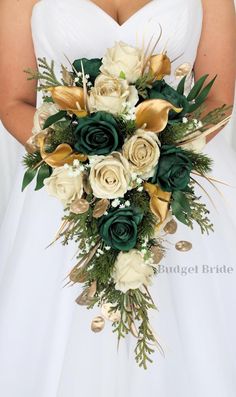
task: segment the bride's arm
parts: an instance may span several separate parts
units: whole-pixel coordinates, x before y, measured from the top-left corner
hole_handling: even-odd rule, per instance
[[[224,104],[233,104],[234,98],[234,91],[236,68],[236,53],[235,48],[236,38],[235,13],[234,0],[202,0],[203,8],[203,28],[194,69],[195,80],[207,73],[212,77],[217,73],[217,78],[206,103],[207,107],[207,112]],[[208,140],[212,139],[219,131],[208,136]]]
[[[31,134],[36,101],[36,81],[27,81],[27,75],[22,71],[28,67],[35,69],[37,68],[34,52],[32,40],[30,22],[32,7],[35,1],[29,0],[0,0],[0,118],[3,124],[6,128],[20,143],[24,144]]]

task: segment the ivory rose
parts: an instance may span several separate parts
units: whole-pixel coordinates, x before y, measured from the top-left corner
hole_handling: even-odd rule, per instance
[[[32,134],[33,134],[26,142],[28,146],[34,145],[36,149],[38,149],[37,136],[38,134],[42,133],[42,132],[46,134],[47,133],[47,129],[43,130],[43,128],[44,124],[48,117],[49,117],[55,114],[59,111],[59,109],[56,104],[52,103],[43,103],[36,111],[34,115],[33,124]]]
[[[154,271],[152,267],[144,262],[142,253],[135,249],[133,249],[126,253],[120,252],[117,258],[112,276],[116,284],[115,288],[125,293],[130,289],[138,289],[143,285],[147,286],[151,284],[151,280],[154,275]]]
[[[125,79],[130,83],[135,83],[142,73],[142,61],[143,55],[141,50],[128,45],[120,41],[121,42],[116,42],[115,46],[107,50],[105,55],[102,60],[102,65],[100,69],[101,72],[106,75],[119,78],[122,71],[125,75]]]
[[[159,141],[156,134],[151,132],[147,132],[141,129],[138,129],[135,134],[129,139],[125,143],[123,147],[123,155],[129,162],[131,171],[136,173],[144,179],[148,179],[154,175],[155,168],[158,162],[160,156]]]
[[[94,196],[98,198],[112,199],[124,197],[124,195],[127,191],[129,186],[131,176],[129,170],[129,164],[127,160],[118,152],[114,152],[107,156],[98,156],[95,160],[91,167],[89,180],[93,191]]]
[[[94,86],[91,89],[89,97],[89,107],[91,112],[104,111],[109,112],[113,114],[119,114],[124,111],[126,106],[126,102],[129,102],[133,108],[138,101],[138,93],[136,88],[129,85],[127,81],[123,79],[107,77],[107,76],[101,74],[96,78]]]
[[[57,198],[61,201],[64,206],[66,206],[76,199],[82,197],[83,191],[83,173],[73,175],[73,176],[70,175],[70,171],[64,167],[59,167],[54,169],[52,175],[44,180],[44,184],[46,189],[49,194]]]
[[[40,133],[43,129],[44,124],[47,119],[48,118],[53,115],[57,113],[59,110],[58,106],[56,104],[52,103],[43,103],[36,111],[34,117],[33,123],[34,123],[32,132],[35,134]]]

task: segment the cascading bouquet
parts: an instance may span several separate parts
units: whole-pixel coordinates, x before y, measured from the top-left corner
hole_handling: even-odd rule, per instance
[[[193,228],[194,222],[199,225],[202,233],[212,230],[213,226],[208,217],[209,211],[194,191],[197,175],[212,180],[207,175],[211,169],[211,160],[201,152],[207,135],[225,123],[226,105],[202,116],[204,103],[215,79],[206,84],[207,74],[199,79],[185,95],[187,72],[175,90],[163,78],[171,73],[171,62],[166,53],[155,54],[119,42],[108,50],[102,59],[76,59],[71,66],[71,71],[61,64],[61,81],[56,75],[53,61],[49,64],[45,58],[38,58],[38,71],[26,69],[30,79],[38,79],[38,90],[43,91],[43,103],[35,113],[33,133],[26,145],[27,153],[22,161],[27,168],[24,176],[22,190],[35,178],[36,182],[35,191],[45,187],[49,194],[61,200],[64,207],[63,223],[53,242],[61,238],[64,245],[73,239],[78,245],[77,262],[69,275],[68,284],[82,283],[84,288],[76,303],[90,307],[101,306],[101,315],[95,318],[91,326],[94,332],[102,331],[106,318],[112,322],[119,341],[130,332],[136,337],[135,357],[139,366],[146,368],[156,347],[161,348],[149,321],[149,309],[156,309],[148,288],[158,271],[158,265],[165,252],[164,242],[166,234],[176,232],[177,220]],[[176,247],[180,250],[187,250],[192,247],[190,243],[182,241]]]

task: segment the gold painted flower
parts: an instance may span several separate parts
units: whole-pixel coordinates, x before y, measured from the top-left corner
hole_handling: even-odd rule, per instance
[[[171,62],[167,55],[164,53],[160,54],[154,55],[150,58],[149,70],[154,77],[155,80],[161,80],[165,77],[163,76],[170,75],[171,73]]]
[[[55,87],[51,87],[47,90],[51,92],[52,97],[54,101],[59,107],[61,110],[65,110],[75,114],[79,117],[82,117],[87,115],[86,106],[84,96],[84,92],[83,88],[79,87],[71,86],[72,87],[66,86],[57,86]]]

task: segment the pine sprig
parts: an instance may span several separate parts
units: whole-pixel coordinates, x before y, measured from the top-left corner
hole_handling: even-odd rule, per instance
[[[109,282],[110,284],[111,278],[111,273],[114,267],[115,262],[117,257],[119,253],[118,251],[111,249],[110,250],[106,252],[102,246],[101,245],[101,250],[104,250],[104,254],[101,255],[97,257],[95,256],[92,260],[89,266],[88,271],[88,279],[92,281],[95,280],[97,281],[97,292],[102,292],[107,286]]]
[[[159,134],[159,138],[162,144],[174,145],[175,144],[184,141],[190,135],[194,132],[199,131],[203,133],[204,131],[212,126],[217,124],[225,118],[229,110],[233,107],[224,105],[210,112],[202,118],[202,114],[205,109],[204,103],[200,108],[196,109],[188,118],[185,123],[179,123],[173,122],[169,123],[165,129]],[[194,120],[199,120],[202,124],[201,129],[194,124]]]
[[[135,85],[137,90],[138,90],[139,95],[144,99],[147,99],[148,97],[148,89],[151,89],[152,87],[151,81],[152,83],[153,79],[153,75],[150,73],[146,73],[137,80]]]
[[[116,117],[116,119],[118,124],[119,130],[124,138],[131,136],[132,136],[137,128],[134,120],[125,120],[124,117],[120,116]]]
[[[172,212],[175,217],[181,222],[193,229],[195,221],[199,225],[202,234],[207,233],[208,235],[210,231],[213,231],[213,225],[208,216],[210,212],[207,208],[205,204],[200,202],[201,196],[197,197],[194,192],[193,186],[189,186],[189,191],[183,192],[175,192],[172,196]]]
[[[188,220],[189,226],[192,230],[193,228],[193,223],[195,222],[199,225],[202,234],[206,233],[209,234],[209,233],[214,231],[212,222],[209,220],[208,216],[210,212],[206,207],[206,205],[198,201],[201,197],[190,198],[190,202],[191,212]]]
[[[193,165],[193,169],[199,173],[204,175],[210,173],[212,170],[213,160],[206,155],[207,154],[192,152],[194,151],[186,150],[184,148],[184,150],[187,154]]]
[[[75,139],[73,131],[73,127],[71,123],[71,120],[68,120],[64,121],[60,121],[54,124],[53,126],[53,130],[48,134],[47,141],[49,147],[50,145],[50,151],[53,150],[59,145],[63,142],[63,144],[68,144],[73,147],[75,143]]]
[[[53,59],[50,64],[47,61],[45,57],[41,58],[38,58],[38,70],[34,70],[30,68],[29,68],[23,71],[29,75],[28,80],[35,80],[39,81],[39,85],[37,89],[38,91],[45,90],[53,86],[59,86],[63,84],[62,82],[57,79],[55,72],[55,65]],[[42,72],[39,70],[42,69]]]
[[[27,168],[33,168],[39,163],[42,161],[42,158],[39,151],[37,151],[33,153],[27,153],[23,156],[23,160],[22,161],[23,165]]]
[[[155,346],[159,345],[157,341],[150,326],[148,312],[151,308],[156,310],[156,307],[153,303],[149,295],[138,290],[131,290],[130,293],[130,299],[132,300],[135,313],[135,320],[140,322],[138,329],[138,339],[137,344],[135,350],[135,358],[139,366],[147,370],[147,364],[154,362],[150,357],[155,351],[154,345]]]

